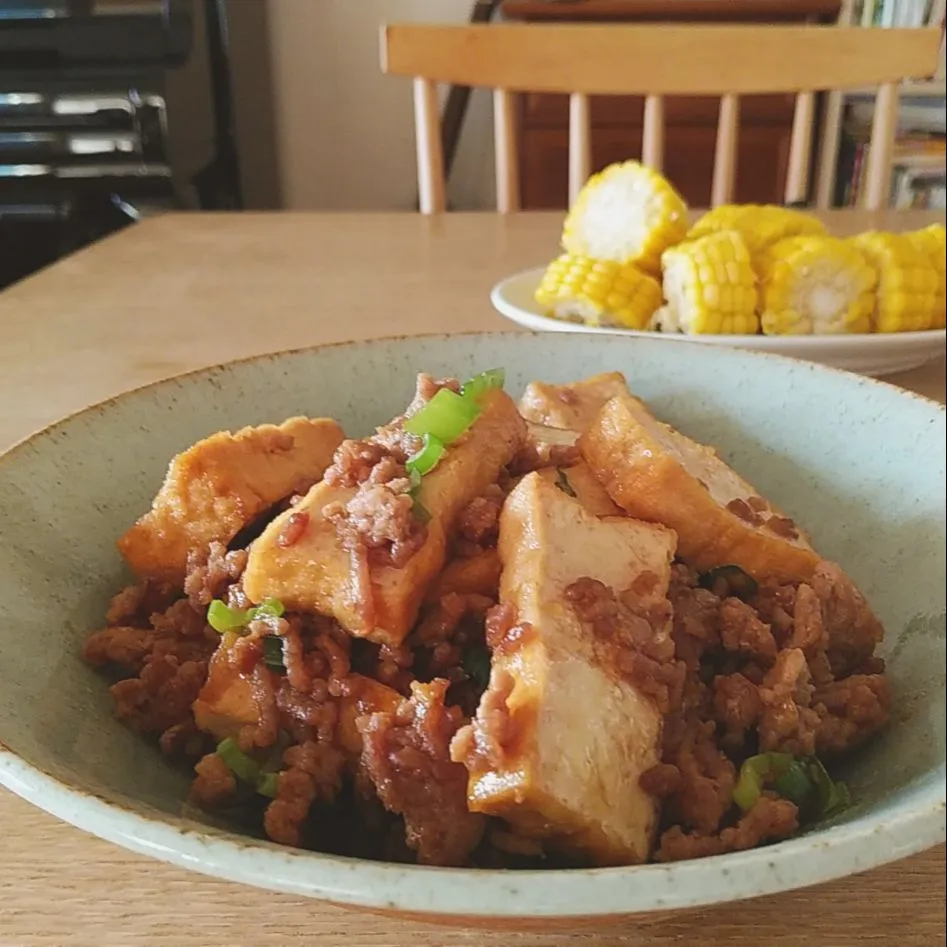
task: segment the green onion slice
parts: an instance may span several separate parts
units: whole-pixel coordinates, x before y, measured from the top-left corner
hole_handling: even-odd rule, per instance
[[[276,796],[278,787],[279,773],[275,772],[260,774],[260,776],[256,783],[256,792],[261,795],[271,798]]]
[[[248,609],[231,608],[223,600],[215,599],[210,603],[207,613],[207,622],[216,631],[222,634],[226,632],[234,631],[244,628],[251,621],[262,618],[277,618],[282,616],[285,610],[284,606],[278,599],[268,598],[258,606]]]
[[[503,388],[505,381],[505,371],[501,368],[495,368],[483,372],[473,377],[462,386],[461,395],[464,399],[476,402],[487,392]]]
[[[565,472],[561,467],[557,467],[557,481],[556,485],[566,494],[573,498],[577,498],[577,495],[568,478]]]
[[[420,477],[430,472],[440,460],[446,448],[444,443],[432,433],[426,433],[423,437],[423,443],[421,448],[407,459],[406,468],[410,474],[416,472]]]
[[[227,737],[217,745],[217,752],[225,764],[238,779],[247,784],[253,786],[257,793],[271,798],[275,797],[278,785],[279,772],[263,772],[257,762],[242,750],[234,739]]]
[[[263,650],[263,660],[265,665],[272,670],[282,674],[286,674],[286,669],[283,658],[283,640],[280,636],[274,635],[267,635],[262,638]]]
[[[215,631],[222,633],[235,630],[243,627],[249,622],[249,611],[244,609],[237,609],[229,607],[226,603],[216,598],[210,603],[207,613],[207,622]]]
[[[429,401],[404,423],[404,431],[418,436],[431,435],[439,440],[443,445],[448,445],[464,434],[476,419],[480,412],[479,406],[447,388],[441,388]]]
[[[802,811],[808,809],[812,800],[814,787],[806,761],[796,759],[774,780],[773,788],[780,796],[794,803]]]
[[[847,785],[843,782],[833,780],[827,771],[823,763],[816,757],[811,757],[808,761],[809,774],[813,782],[819,803],[819,817],[826,818],[839,813],[851,805],[851,794]]]
[[[741,766],[738,779],[733,791],[733,800],[740,809],[744,811],[751,809],[761,796],[765,782],[777,779],[786,773],[794,761],[790,754],[772,752],[760,754],[747,758]]]
[[[796,804],[802,817],[808,820],[826,818],[842,811],[851,804],[851,795],[845,783],[833,780],[820,760],[814,756],[796,760],[789,754],[772,752],[749,757],[741,767],[738,780],[733,792],[733,800],[744,812],[753,807],[767,783],[782,797]]]
[[[260,605],[250,609],[248,613],[250,620],[273,617],[277,618],[282,616],[285,612],[285,608],[282,602],[274,598],[266,598]]]
[[[240,748],[233,738],[227,737],[217,745],[217,752],[227,767],[241,780],[254,786],[259,778],[260,773],[258,764]]]

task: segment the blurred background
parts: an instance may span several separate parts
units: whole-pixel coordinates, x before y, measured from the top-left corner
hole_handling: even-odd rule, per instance
[[[378,66],[378,28],[383,21],[513,20],[839,22],[875,26],[943,24],[942,0],[343,0],[0,0],[0,287],[97,238],[166,210],[361,209],[415,210],[417,196],[410,85],[382,75]],[[944,200],[944,89],[942,48],[941,73],[905,92],[892,203],[934,207]],[[491,209],[494,201],[491,104],[487,92],[444,89],[444,118],[452,209]],[[558,96],[520,96],[521,186],[524,209],[564,208],[568,140],[566,101]],[[793,111],[790,97],[762,96],[745,100],[741,114],[736,200],[780,201]],[[703,99],[671,99],[667,102],[667,174],[693,206],[708,203],[718,103]],[[833,170],[821,183],[824,202],[844,206],[856,203],[863,133],[871,119],[871,91],[841,99],[822,98],[817,151]],[[592,101],[594,167],[640,153],[642,101],[603,97]]]

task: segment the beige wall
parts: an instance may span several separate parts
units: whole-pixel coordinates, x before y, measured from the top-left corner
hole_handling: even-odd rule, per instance
[[[471,0],[267,0],[276,130],[276,145],[284,206],[296,209],[413,209],[416,187],[410,81],[381,75],[379,68],[378,33],[381,22],[399,20],[466,21],[472,6]],[[481,90],[473,94],[452,178],[449,197],[456,208],[488,207],[493,199],[492,136],[488,96]],[[239,4],[260,0],[235,0]]]

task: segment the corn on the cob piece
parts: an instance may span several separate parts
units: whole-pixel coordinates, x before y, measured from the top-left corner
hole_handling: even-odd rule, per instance
[[[851,238],[852,242],[865,256],[877,273],[876,305],[872,317],[872,329],[884,333],[927,330],[936,319],[937,291],[937,275],[927,256],[919,247],[916,240],[906,234],[870,231]]]
[[[683,239],[687,228],[687,210],[685,202],[665,178],[651,169],[635,161],[614,164],[591,176],[577,197],[565,220],[562,235],[562,246],[569,254],[636,264],[643,269],[657,275],[660,269],[660,256],[665,249]]]
[[[871,315],[875,306],[874,289],[877,281],[875,273],[860,251],[846,241],[831,236],[795,236],[778,241],[761,254],[756,264],[760,282],[761,327],[765,335],[868,333],[871,329]]]
[[[827,233],[825,226],[818,218],[799,210],[773,205],[746,204],[742,205],[721,205],[709,211],[696,221],[686,236],[687,241],[724,230],[735,230],[741,234],[753,260],[769,246],[789,236],[804,235],[818,235]]]
[[[578,320],[592,326],[615,326],[638,330],[646,329],[655,311],[662,303],[662,289],[658,282],[632,264],[563,254],[549,265],[535,293],[536,300],[556,318],[572,321]]]
[[[756,334],[760,330],[756,309],[758,298],[755,277],[747,248],[740,234],[734,231],[719,231],[666,250],[662,257],[666,305],[656,312],[651,326],[659,331],[695,334]]]
[[[921,230],[908,234],[911,240],[926,255],[934,270],[937,279],[934,310],[930,325],[931,329],[944,329],[947,318],[947,233],[943,224],[933,224]]]

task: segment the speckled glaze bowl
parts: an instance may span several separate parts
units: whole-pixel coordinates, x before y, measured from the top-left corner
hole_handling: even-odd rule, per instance
[[[0,457],[0,735],[0,783],[64,820],[128,848],[224,878],[355,906],[462,923],[554,925],[739,899],[824,881],[917,852],[945,839],[945,408],[874,381],[799,361],[697,345],[666,346],[652,340],[550,335],[484,334],[357,343],[263,357],[191,374],[137,390],[58,423]],[[893,723],[851,765],[849,777],[857,804],[835,821],[792,840],[752,851],[674,864],[612,869],[533,872],[441,870],[327,857],[250,840],[181,815],[188,779],[165,764],[156,749],[114,721],[106,684],[78,658],[83,635],[100,624],[108,599],[127,579],[113,541],[148,504],[173,454],[213,431],[309,412],[336,416],[352,435],[367,432],[407,403],[417,370],[465,376],[498,364],[507,368],[508,390],[517,394],[530,378],[562,382],[609,369],[621,370],[659,416],[719,450],[726,459],[809,530],[822,554],[841,563],[858,582],[889,630],[884,649],[897,697]]]

